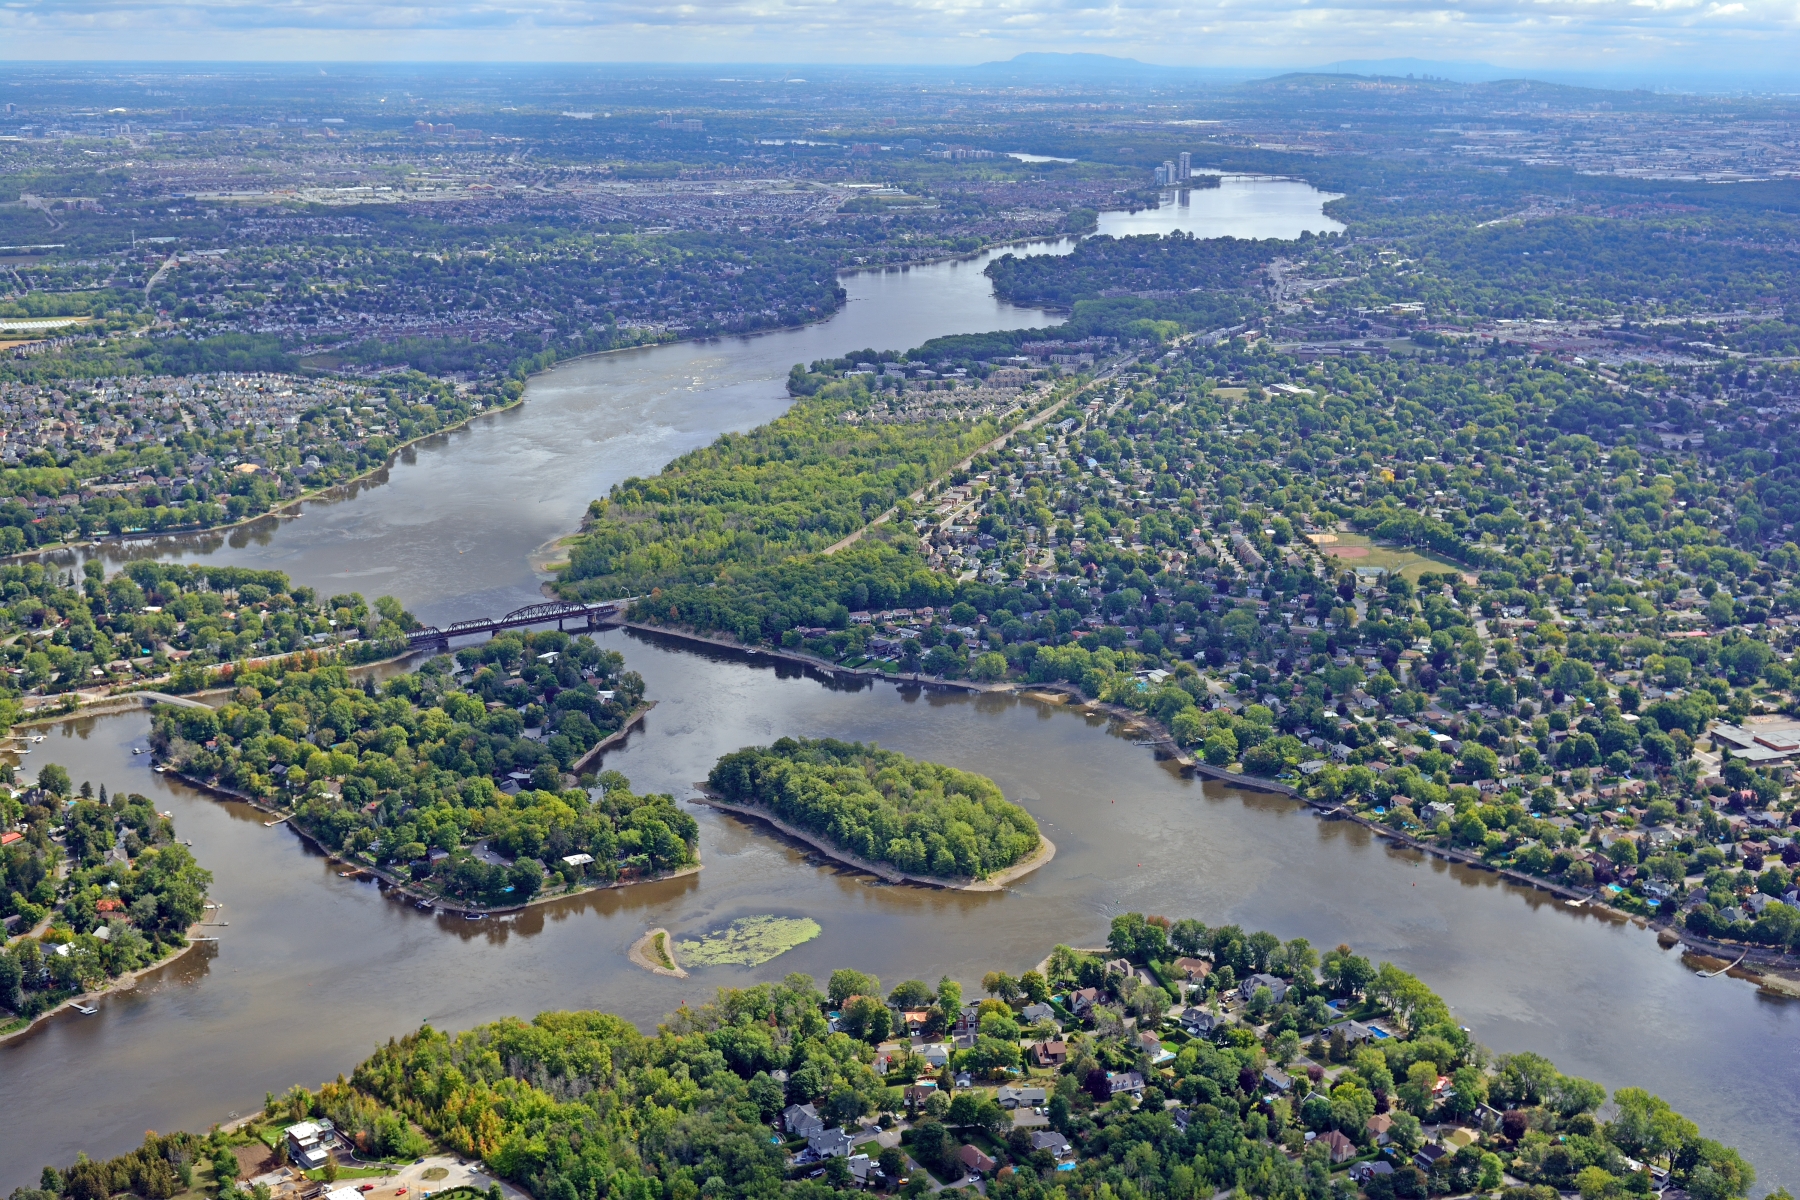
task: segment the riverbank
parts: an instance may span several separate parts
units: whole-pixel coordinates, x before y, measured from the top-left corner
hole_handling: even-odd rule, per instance
[[[604,627],[628,629],[642,634],[660,636],[752,656],[788,662],[830,674],[834,678],[862,678],[976,694],[998,694],[1031,697],[1035,692],[1042,701],[1051,696],[1066,696],[1087,711],[1103,714],[1123,723],[1127,732],[1136,731],[1148,735],[1143,743],[1174,760],[1186,771],[1240,788],[1301,799],[1298,790],[1276,780],[1229,771],[1184,754],[1169,732],[1150,715],[1119,705],[1088,699],[1076,686],[1058,682],[1037,683],[1009,681],[991,683],[943,678],[920,673],[888,672],[875,667],[847,667],[805,652],[781,647],[748,646],[729,635],[718,635],[625,619],[607,621]]]
[[[608,735],[571,764],[572,773],[578,775],[584,773],[589,766],[608,749],[624,741],[633,728],[641,725],[649,713],[656,705],[656,701],[642,701],[621,725],[619,729]]]
[[[658,975],[676,978],[686,978],[689,974],[680,967],[675,955],[673,939],[666,929],[659,927],[646,932],[628,949],[628,959],[634,964]]]
[[[165,537],[188,537],[225,532],[247,527],[264,520],[296,519],[301,515],[299,510],[306,502],[329,498],[335,493],[351,488],[392,467],[405,450],[466,427],[479,417],[510,411],[524,404],[523,392],[510,403],[483,408],[454,423],[396,444],[381,462],[351,477],[300,493],[261,512],[229,523],[151,532],[145,531],[104,535],[73,542],[62,542],[0,557],[0,564],[20,562],[63,551],[100,548],[106,545],[153,541]]]
[[[831,859],[860,871],[876,876],[891,884],[908,883],[948,890],[977,893],[1002,891],[1009,884],[1050,862],[1056,855],[1055,844],[1039,831],[1039,848],[1028,858],[985,879],[962,881],[905,872],[891,866],[870,861],[831,844],[820,837],[790,824],[760,808],[736,804],[723,799],[703,784],[694,784],[701,795],[690,800],[741,817],[765,822],[787,837],[805,844]]]
[[[58,1014],[110,994],[135,990],[138,979],[146,974],[173,965],[204,942],[217,941],[211,938],[197,938],[194,931],[205,927],[205,921],[192,925],[184,936],[184,945],[174,949],[157,961],[124,973],[112,979],[102,988],[74,995],[42,1013],[28,1023],[0,1034],[0,1045],[31,1032]]]

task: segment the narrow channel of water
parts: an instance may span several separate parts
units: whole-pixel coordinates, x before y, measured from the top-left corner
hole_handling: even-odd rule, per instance
[[[143,714],[68,721],[27,761],[63,763],[75,778],[144,792],[172,811],[225,903],[217,947],[203,947],[87,1016],[67,1014],[0,1048],[6,1119],[0,1122],[0,1191],[35,1180],[40,1165],[121,1152],[149,1129],[202,1128],[298,1081],[315,1086],[422,1020],[447,1028],[554,1007],[607,1007],[644,1024],[719,985],[855,965],[889,981],[949,973],[971,984],[988,968],[1025,969],[1057,941],[1097,943],[1115,912],[1139,909],[1351,945],[1422,975],[1490,1047],[1545,1051],[1570,1073],[1655,1089],[1718,1138],[1744,1147],[1769,1184],[1800,1185],[1800,1158],[1780,1119],[1800,1102],[1800,1074],[1792,1065],[1800,1012],[1730,979],[1698,980],[1646,932],[1577,912],[1484,875],[1394,852],[1351,825],[1320,823],[1297,804],[1187,780],[1095,719],[1033,702],[837,686],[801,673],[611,633],[660,702],[644,729],[606,759],[642,787],[686,796],[720,753],[785,734],[860,738],[988,774],[1036,815],[1060,849],[1055,861],[1001,895],[974,896],[870,885],[711,810],[697,809],[706,868],[695,877],[557,902],[511,921],[453,922],[386,900],[374,886],[343,879],[288,828],[266,828],[259,813],[198,796],[149,772]],[[807,330],[604,356],[565,365],[533,380],[524,406],[412,450],[392,469],[343,499],[307,504],[304,518],[129,551],[277,568],[314,587],[392,594],[432,622],[507,610],[539,597],[531,551],[574,527],[589,499],[719,434],[768,420],[786,405],[781,383],[791,363],[866,348],[907,348],[937,334],[1052,323],[1053,316],[996,304],[976,261],[846,277],[852,301],[840,315]],[[771,912],[815,917],[823,936],[757,970],[710,969],[682,982],[651,976],[627,964],[626,949],[649,926],[696,933],[738,916]],[[1191,201],[1291,212],[1277,228],[1251,222],[1210,232],[1262,237],[1330,227],[1305,185],[1232,181]]]

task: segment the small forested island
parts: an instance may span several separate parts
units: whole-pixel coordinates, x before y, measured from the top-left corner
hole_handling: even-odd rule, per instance
[[[8,945],[0,951],[0,1034],[16,1031],[72,998],[106,988],[108,982],[157,963],[188,946],[188,933],[202,918],[212,877],[175,838],[173,821],[141,794],[113,792],[84,781],[76,791],[62,766],[45,766],[34,784],[18,789],[9,764],[0,771],[0,864],[0,912]]]
[[[299,828],[326,849],[434,897],[450,897],[464,906],[514,906],[548,888],[560,890],[660,876],[696,864],[697,824],[666,795],[637,796],[618,772],[575,774],[603,739],[624,729],[642,709],[644,685],[619,654],[556,631],[509,633],[375,686],[373,679],[353,680],[342,665],[296,670],[279,661],[239,675],[231,700],[217,710],[161,704],[153,713],[152,746],[160,762],[190,781],[290,814]]]
[[[1753,1167],[1648,1091],[1572,1078],[1537,1053],[1495,1054],[1478,1043],[1419,978],[1341,946],[1320,956],[1305,940],[1127,912],[1115,918],[1104,954],[1057,946],[1036,970],[984,974],[985,999],[968,1001],[959,982],[907,980],[885,993],[879,979],[854,969],[834,971],[824,989],[804,973],[736,990],[670,1014],[652,1037],[602,1011],[548,1012],[448,1035],[429,1026],[380,1047],[345,1080],[268,1096],[262,1112],[203,1134],[148,1134],[142,1147],[118,1158],[44,1169],[40,1187],[15,1190],[11,1200],[100,1200],[120,1192],[239,1200],[351,1177],[390,1188],[402,1166],[474,1160],[540,1200],[605,1197],[820,1200],[862,1188],[916,1200],[948,1185],[979,1182],[989,1200],[1204,1200],[1227,1193],[1270,1200],[1414,1200],[1467,1193],[1505,1200],[1620,1200],[1657,1195],[1726,1200],[1752,1193]]]
[[[747,748],[722,757],[709,775],[708,786],[719,800],[765,813],[800,830],[822,836],[830,846],[871,864],[886,864],[907,875],[943,881],[983,880],[999,871],[1028,862],[1047,845],[1030,814],[1012,802],[986,777],[860,743],[784,738],[767,747]]]

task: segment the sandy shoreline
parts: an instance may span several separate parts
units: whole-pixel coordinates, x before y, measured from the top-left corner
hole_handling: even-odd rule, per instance
[[[891,884],[909,883],[943,889],[970,892],[999,892],[1008,884],[1050,862],[1057,852],[1054,843],[1040,832],[1038,849],[1026,859],[985,879],[964,882],[909,873],[884,864],[874,863],[835,846],[758,808],[731,803],[697,784],[703,794],[691,800],[740,817],[762,821],[788,837],[806,844],[827,857],[858,870],[878,877]]]
[[[629,948],[628,957],[631,962],[658,975],[685,979],[689,974],[680,967],[675,954],[673,938],[666,929],[659,927],[647,931]],[[663,952],[670,966],[663,966],[656,953],[655,947],[657,938],[662,938]]]

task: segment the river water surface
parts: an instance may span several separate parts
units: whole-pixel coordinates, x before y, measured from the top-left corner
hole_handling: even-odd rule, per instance
[[[217,803],[149,772],[144,714],[65,721],[30,761],[152,796],[216,876],[220,937],[84,1016],[65,1014],[0,1049],[0,1190],[35,1180],[40,1165],[121,1152],[149,1129],[202,1128],[297,1082],[315,1086],[424,1020],[444,1029],[555,1007],[606,1007],[643,1024],[722,985],[851,965],[893,982],[1029,968],[1057,941],[1098,945],[1113,914],[1132,909],[1267,929],[1397,962],[1441,992],[1478,1039],[1500,1051],[1538,1049],[1575,1074],[1653,1089],[1754,1160],[1766,1185],[1800,1183],[1791,1116],[1800,1106],[1794,1056],[1800,1011],[1730,979],[1699,980],[1645,931],[1566,908],[1543,895],[1390,849],[1355,826],[1319,822],[1300,804],[1189,780],[1098,718],[1030,700],[964,697],[872,684],[854,688],[758,661],[612,631],[601,640],[623,651],[659,703],[643,728],[605,759],[641,788],[688,797],[719,753],[786,734],[859,738],[989,775],[1035,815],[1059,849],[1054,861],[1001,894],[972,895],[872,885],[723,815],[696,806],[705,869],[694,877],[558,901],[507,921],[469,922],[420,913],[336,872],[293,833],[243,806]],[[569,363],[533,380],[524,406],[412,450],[389,472],[342,499],[308,504],[303,519],[129,551],[273,567],[320,588],[394,594],[429,622],[503,611],[540,598],[531,552],[574,527],[589,498],[719,434],[768,420],[786,405],[780,382],[792,363],[862,348],[906,348],[934,335],[1053,322],[1053,317],[995,303],[976,261],[846,277],[852,301],[831,322],[765,337],[635,351]],[[758,969],[710,968],[681,981],[630,967],[625,951],[644,929],[662,924],[681,936],[756,913],[813,916],[823,935]],[[1302,184],[1228,183],[1189,202],[1251,209],[1255,219],[1206,232],[1266,236],[1332,227]]]

